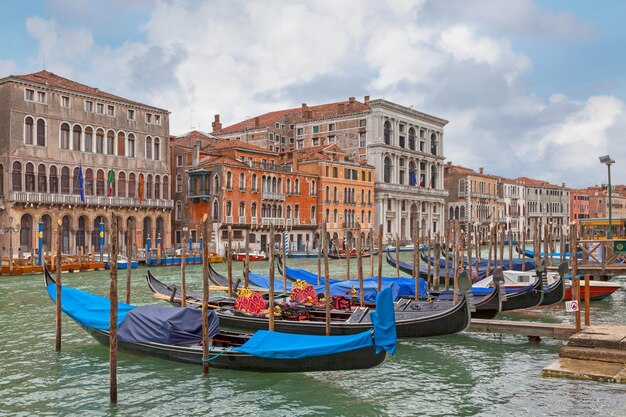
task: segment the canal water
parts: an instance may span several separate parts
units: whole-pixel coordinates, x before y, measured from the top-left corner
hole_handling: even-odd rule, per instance
[[[282,374],[260,374],[212,369],[207,377],[201,375],[201,367],[124,354],[118,357],[119,403],[113,407],[108,401],[108,348],[97,343],[65,315],[63,321],[63,346],[60,355],[54,352],[54,307],[44,290],[41,277],[0,277],[0,416],[104,416],[234,415],[241,416],[496,416],[587,415],[626,416],[626,386],[602,383],[540,377],[541,369],[556,359],[561,342],[547,340],[535,345],[522,337],[466,333],[426,339],[401,340],[395,357],[377,368],[359,371]],[[604,301],[592,303],[591,322],[626,323],[625,292],[621,290]],[[63,275],[64,284],[103,295],[108,294],[108,271]],[[552,322],[571,322],[574,318],[561,305],[505,315],[509,319],[531,319]],[[145,267],[133,271],[132,300],[134,304],[154,303],[145,281]],[[154,274],[166,282],[178,282],[180,269],[173,267],[153,269]],[[189,286],[200,290],[201,266],[189,266],[188,271]],[[290,265],[316,271],[316,260],[289,260]],[[331,261],[331,276],[343,277],[345,261]],[[252,263],[254,272],[267,273],[268,262]],[[385,264],[384,275],[392,277],[396,270]],[[241,263],[234,263],[235,277],[241,276]],[[226,263],[215,267],[225,273]],[[369,271],[369,262],[366,258],[364,270]],[[401,254],[407,261],[412,254]],[[121,280],[125,280],[125,271],[121,271]]]

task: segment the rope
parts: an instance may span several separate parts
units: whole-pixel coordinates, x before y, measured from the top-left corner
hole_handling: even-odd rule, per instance
[[[202,358],[202,362],[204,363],[209,362],[219,357],[228,351],[229,351],[233,348],[230,347],[228,347],[224,349],[220,353],[209,358]],[[213,349],[213,347],[211,347],[210,346],[209,351],[210,353]]]

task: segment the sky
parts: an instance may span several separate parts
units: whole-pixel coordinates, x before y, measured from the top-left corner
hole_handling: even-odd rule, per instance
[[[210,132],[213,115],[220,113],[224,126],[272,110],[346,100],[349,96],[383,98],[450,121],[444,130],[444,154],[448,161],[510,178],[527,176],[573,187],[584,187],[607,182],[607,169],[597,158],[608,153],[616,162],[612,169],[613,183],[626,183],[626,54],[623,49],[626,39],[626,2],[573,0],[317,0],[313,1],[161,0],[33,0],[4,2],[0,20],[0,77],[46,70],[94,87],[171,111],[170,133],[180,135],[193,127]]]

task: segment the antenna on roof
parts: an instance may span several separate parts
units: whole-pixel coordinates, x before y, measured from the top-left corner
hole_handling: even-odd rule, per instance
[[[196,128],[193,125],[193,109],[191,109],[190,112],[190,129],[193,130]]]
[[[46,69],[46,65],[45,52],[42,53],[43,68],[44,72]]]

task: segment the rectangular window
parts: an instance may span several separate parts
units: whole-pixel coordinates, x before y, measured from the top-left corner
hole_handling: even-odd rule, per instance
[[[275,123],[275,127],[276,129],[280,129],[280,124],[279,123]]]
[[[297,131],[297,135],[299,136],[303,135],[303,128],[298,128]]]
[[[38,91],[37,94],[37,102],[41,103],[45,103],[46,101],[46,94],[47,93]]]
[[[112,105],[108,105],[107,108],[107,116],[114,117],[115,115],[115,107]]]
[[[294,123],[293,125],[292,123],[289,127],[290,130],[293,130],[295,127]]]
[[[159,125],[161,125],[161,116],[159,115],[154,115],[154,124]]]
[[[319,125],[314,126],[312,128],[312,132],[315,133],[319,133]]]
[[[332,131],[336,130],[336,126],[335,123],[331,123],[329,124],[328,125],[328,131]]]
[[[177,158],[177,167],[182,167],[183,165],[183,157],[182,155],[178,155]]]
[[[359,122],[359,127],[366,127],[366,119],[360,119]]]
[[[25,100],[30,101],[34,101],[35,96],[34,92],[35,94],[34,90],[30,89],[25,89]]]
[[[100,103],[97,103],[96,106],[96,113],[99,114],[104,114],[104,105]]]
[[[304,146],[304,141],[302,140],[298,140],[297,145],[298,149],[302,149]]]
[[[330,167],[328,166],[326,166],[326,177],[329,177],[330,175]]]
[[[70,106],[70,97],[66,96],[62,96],[61,99],[61,106],[65,108],[69,108]]]
[[[359,146],[362,147],[366,147],[366,133],[364,132],[360,132],[359,135]]]
[[[176,244],[180,244],[181,242],[181,230],[176,230],[175,233],[175,242]]]
[[[315,138],[311,141],[313,142],[313,146],[318,146],[319,144],[319,139],[317,138]]]
[[[335,144],[336,142],[336,136],[332,135],[334,136],[329,136],[328,139],[328,143],[331,144]]]
[[[134,121],[135,119],[135,110],[131,109],[128,109],[127,114],[128,121],[129,120]]]
[[[145,116],[145,120],[147,124],[152,124],[152,114],[150,113],[146,113]]]
[[[93,102],[91,101],[85,101],[85,106],[84,110],[87,112],[93,112]]]

